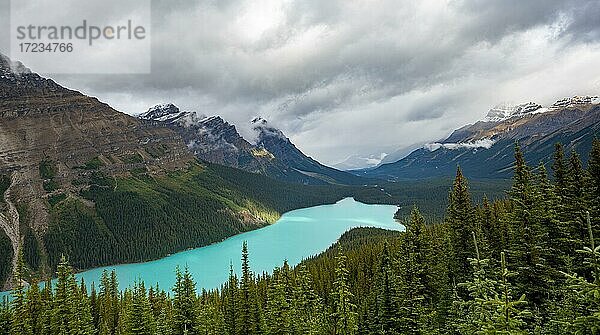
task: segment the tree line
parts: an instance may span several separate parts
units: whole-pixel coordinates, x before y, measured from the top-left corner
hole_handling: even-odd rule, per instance
[[[407,231],[400,233],[383,231],[379,229],[359,229],[348,232],[329,250],[294,267],[285,263],[271,274],[251,272],[247,244],[242,245],[242,271],[238,274],[231,269],[228,281],[215,290],[197,292],[196,284],[186,268],[175,270],[176,284],[169,291],[140,282],[119,293],[115,273],[104,272],[97,289],[93,284],[89,292],[84,282],[77,282],[70,267],[64,258],[59,262],[56,285],[40,287],[34,282],[27,290],[22,283],[24,268],[21,254],[16,271],[14,299],[0,307],[0,334],[225,334],[232,335],[279,334],[600,334],[600,250],[597,241],[600,217],[600,141],[595,140],[585,168],[575,152],[566,158],[561,145],[556,145],[551,179],[543,165],[533,168],[527,165],[520,149],[516,144],[513,184],[506,199],[475,205],[472,201],[468,182],[459,168],[449,196],[446,217],[442,222],[428,224],[416,206],[404,222]]]

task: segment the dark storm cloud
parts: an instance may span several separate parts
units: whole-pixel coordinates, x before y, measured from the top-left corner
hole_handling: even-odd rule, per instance
[[[600,4],[596,1],[590,1],[574,8],[570,11],[572,14],[572,21],[565,30],[565,33],[569,34],[576,40],[587,42],[597,42],[600,38]]]
[[[155,0],[152,4],[152,75],[56,76],[59,81],[99,97],[126,112],[137,113],[157,102],[173,102],[184,108],[207,114],[219,114],[236,123],[241,130],[252,116],[261,114],[288,133],[297,144],[314,157],[332,163],[352,154],[373,154],[440,138],[455,128],[480,117],[494,104],[507,101],[535,100],[543,104],[566,95],[596,93],[600,90],[600,23],[600,3],[596,0],[492,0],[431,0],[415,1],[397,0],[357,1],[337,0],[243,0],[211,1]],[[135,10],[125,6],[119,15],[126,16]]]

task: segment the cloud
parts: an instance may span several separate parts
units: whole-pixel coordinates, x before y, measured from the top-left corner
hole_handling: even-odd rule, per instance
[[[327,163],[339,162],[354,154],[364,157],[442,139],[454,129],[482,117],[490,107],[505,101],[548,104],[557,98],[579,94],[599,94],[600,84],[600,23],[597,19],[600,6],[597,0],[441,0],[410,1],[406,0],[302,0],[211,0],[191,1],[154,0],[153,5],[152,48],[152,75],[83,76],[53,76],[56,80],[95,96],[128,113],[138,113],[157,103],[171,101],[181,108],[209,115],[218,114],[236,125],[244,135],[251,136],[250,119],[259,114],[280,128],[306,153]],[[135,9],[125,8],[124,16]]]
[[[480,148],[487,149],[491,148],[495,141],[488,139],[481,139],[476,141],[471,142],[457,143],[431,143],[424,145],[425,148],[431,151],[435,151],[441,148],[452,150],[463,149],[476,149]]]

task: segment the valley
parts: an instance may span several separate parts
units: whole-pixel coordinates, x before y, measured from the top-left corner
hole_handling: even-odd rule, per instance
[[[403,230],[403,226],[392,218],[397,208],[392,205],[365,205],[347,197],[334,204],[311,207],[288,212],[273,224],[263,228],[236,235],[223,241],[203,247],[174,254],[156,261],[101,267],[79,273],[75,276],[89,284],[99,283],[103,271],[115,271],[119,279],[120,291],[130,287],[137,281],[142,280],[147,283],[165,288],[173,287],[174,273],[176,266],[188,266],[197,283],[198,292],[219,288],[227,279],[230,263],[234,266],[235,271],[239,273],[240,269],[239,253],[243,242],[246,241],[253,256],[252,271],[259,273],[268,273],[285,261],[293,266],[324,251],[344,233],[351,229],[361,227],[374,227],[397,231]]]
[[[204,1],[140,0],[136,1],[0,0],[0,323],[1,335],[600,335],[600,13],[600,0],[546,1],[461,0],[457,1],[254,1],[250,0]],[[130,23],[128,39],[112,30],[116,21]],[[24,27],[54,30],[49,35],[22,34]],[[53,34],[58,26],[67,33]]]
[[[19,305],[23,295],[40,295],[38,283],[53,282],[41,290],[46,298],[64,291],[87,307],[86,299],[94,300],[97,287],[104,298],[125,303],[129,293],[149,302],[156,293],[164,297],[162,303],[173,308],[184,287],[189,300],[218,299],[187,311],[194,314],[205,308],[228,309],[234,304],[251,303],[256,313],[272,315],[275,285],[300,286],[329,308],[342,308],[330,300],[342,294],[357,298],[362,310],[350,312],[362,318],[352,327],[366,334],[383,325],[377,313],[370,310],[381,294],[411,296],[413,287],[430,302],[417,304],[413,298],[396,302],[405,309],[436,311],[440,316],[423,322],[404,317],[422,328],[445,329],[447,320],[470,326],[446,308],[449,303],[468,308],[469,303],[448,296],[450,281],[469,285],[471,254],[504,264],[506,251],[528,277],[518,279],[516,289],[529,293],[535,308],[545,309],[552,300],[539,296],[547,288],[535,286],[528,278],[558,279],[554,275],[529,272],[531,257],[523,259],[512,251],[534,254],[517,246],[521,240],[540,248],[545,236],[555,235],[553,250],[560,250],[560,258],[547,257],[535,261],[587,275],[582,259],[574,253],[585,246],[585,231],[578,222],[588,221],[588,236],[597,236],[597,184],[600,143],[596,140],[600,105],[591,97],[564,99],[548,108],[533,104],[492,110],[484,120],[457,130],[444,141],[419,148],[401,160],[365,170],[341,171],[321,164],[298,149],[287,136],[260,117],[251,121],[258,138],[253,144],[240,135],[235,126],[218,116],[201,117],[170,104],[158,105],[136,117],[123,114],[96,99],[67,89],[24,68],[15,73],[11,61],[2,57],[3,75],[0,79],[0,145],[0,281],[6,291],[0,295],[17,299],[0,306],[0,325],[11,304]],[[309,326],[320,332],[332,322],[319,310],[303,311],[321,320]],[[155,314],[149,327],[172,326],[177,319],[159,320]],[[532,220],[534,235],[526,235],[519,220]],[[382,283],[381,271],[405,284]],[[113,309],[122,319],[132,313],[115,305]],[[183,325],[195,328],[206,324],[193,318]],[[247,290],[247,296],[226,297],[233,290]],[[391,287],[398,292],[372,291],[373,280],[378,291]],[[218,312],[213,321],[229,325]],[[553,170],[553,182],[548,181],[546,165]],[[243,320],[258,330],[263,324]],[[426,274],[425,266],[433,266],[435,274]],[[404,325],[390,324],[383,327],[405,329]],[[400,263],[389,263],[390,251]],[[531,169],[528,164],[536,160],[541,164]],[[447,259],[446,247],[455,259]],[[567,203],[556,206],[560,198]]]
[[[445,210],[445,195],[451,184],[451,179],[439,178],[427,182],[397,181],[393,183],[361,177],[325,166],[305,155],[280,131],[260,117],[251,121],[259,139],[253,144],[244,139],[231,124],[219,117],[200,117],[168,104],[156,106],[135,118],[117,111],[106,104],[35,74],[21,64],[0,56],[0,98],[0,171],[1,185],[0,282],[6,290],[13,286],[12,277],[19,251],[23,253],[29,281],[52,277],[62,256],[66,256],[77,271],[113,264],[154,260],[190,248],[202,247],[238,234],[272,224],[288,211],[318,205],[334,203],[346,197],[353,197],[364,203],[398,205],[402,215],[408,215],[413,203],[428,209],[432,218],[440,218]],[[474,184],[478,200],[486,193],[491,199],[502,198],[506,183],[500,181]]]

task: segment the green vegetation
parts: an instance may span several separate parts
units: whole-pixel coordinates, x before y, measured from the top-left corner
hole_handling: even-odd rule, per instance
[[[43,180],[49,179],[53,179],[56,175],[57,174],[57,170],[54,162],[51,161],[46,159],[42,161],[41,161],[39,166],[39,170],[40,176]]]
[[[276,221],[282,213],[295,209],[336,202],[344,197],[355,196],[358,200],[368,203],[403,204],[399,212],[400,218],[405,217],[410,203],[425,204],[434,214],[428,216],[428,222],[440,217],[446,194],[451,182],[447,180],[433,180],[420,184],[409,181],[380,185],[376,187],[302,185],[285,183],[262,176],[219,165],[208,164],[202,165],[194,164],[185,171],[176,172],[161,176],[150,177],[143,171],[115,179],[98,170],[91,170],[91,175],[85,180],[77,181],[78,185],[90,185],[79,197],[59,192],[48,197],[50,208],[50,220],[48,229],[41,239],[42,245],[28,244],[25,251],[28,259],[39,259],[43,268],[55,269],[62,255],[66,255],[77,270],[116,263],[146,261],[190,248],[203,246],[220,241],[235,234],[257,228]],[[494,182],[476,183],[478,194],[487,191],[498,199],[506,182]],[[49,257],[33,256],[44,249]],[[44,170],[52,170],[49,162],[43,162]],[[29,246],[37,246],[32,251]]]
[[[452,186],[453,180],[446,178],[433,178],[435,179],[415,180],[404,180],[395,182],[383,183],[376,186],[362,187],[354,187],[350,193],[355,197],[355,199],[364,203],[399,205],[399,210],[398,215],[401,217],[408,217],[413,206],[416,205],[422,210],[428,221],[433,221],[443,219],[446,209],[448,194],[448,189]],[[506,197],[506,192],[510,187],[510,180],[502,180],[483,179],[470,181],[470,187],[473,198],[476,203],[482,203],[484,195],[493,200],[502,199]]]
[[[3,229],[0,229],[0,283],[4,283],[7,279],[10,273],[12,266],[13,251],[11,242],[9,238],[6,234]]]
[[[145,151],[153,158],[159,158],[164,156],[166,152],[166,148],[165,150],[164,146],[161,145],[159,146],[154,146],[146,148]]]
[[[60,186],[56,181],[52,180],[45,180],[43,183],[43,188],[45,191],[49,193],[54,191],[60,188]]]
[[[405,220],[406,232],[392,232],[379,229],[356,229],[346,233],[329,250],[292,268],[286,263],[269,274],[255,274],[250,271],[250,257],[245,243],[242,249],[242,270],[238,277],[231,269],[229,279],[219,290],[197,292],[196,284],[187,269],[177,269],[171,295],[157,287],[148,288],[141,282],[119,294],[116,275],[104,272],[98,290],[94,287],[88,294],[84,283],[76,284],[72,271],[63,258],[58,266],[58,283],[52,291],[47,285],[41,292],[36,283],[26,292],[20,283],[15,289],[13,301],[0,308],[0,334],[220,334],[237,335],[262,334],[597,334],[600,329],[600,249],[598,240],[600,197],[596,197],[600,183],[600,141],[595,141],[588,168],[584,170],[575,155],[568,161],[554,161],[554,182],[549,181],[542,165],[534,172],[527,166],[517,146],[515,172],[508,199],[491,202],[486,199],[479,205],[472,202],[468,182],[459,169],[448,199],[447,213],[444,221],[428,225],[417,207],[413,207],[410,217]],[[24,273],[24,261],[20,255],[16,272],[18,284]]]
[[[63,193],[57,193],[59,194],[55,194],[49,197],[48,198],[48,203],[53,207],[59,203],[67,198],[67,197],[68,196]]]
[[[72,265],[79,269],[123,262],[136,262],[159,258],[188,248],[204,246],[219,241],[236,234],[263,226],[276,221],[284,211],[326,203],[332,203],[342,198],[338,194],[326,191],[310,192],[296,185],[282,183],[271,179],[216,165],[192,165],[189,169],[164,176],[150,177],[144,174],[114,179],[97,172],[92,175],[89,189],[82,193],[82,198],[58,196],[48,199],[52,206],[50,223],[44,241],[50,267],[55,268],[63,254],[68,257]],[[85,200],[93,202],[93,206]]]
[[[41,260],[39,247],[38,242],[33,231],[28,227],[24,235],[23,254],[24,260],[30,269],[37,271],[41,264]]]
[[[4,197],[4,193],[7,191],[10,186],[11,180],[10,182],[10,177],[2,174],[0,174],[0,212],[4,211],[6,204]]]
[[[128,155],[123,158],[123,162],[129,164],[143,163],[144,162],[144,158],[138,153],[136,153],[134,154]]]
[[[42,182],[43,189],[48,193],[50,193],[60,188],[59,183],[54,179],[57,173],[57,169],[55,163],[49,160],[45,160],[41,161],[39,165],[39,171]]]
[[[91,161],[86,162],[82,168],[86,170],[96,170],[104,166],[104,164],[100,159],[99,157],[96,157],[90,160]]]

